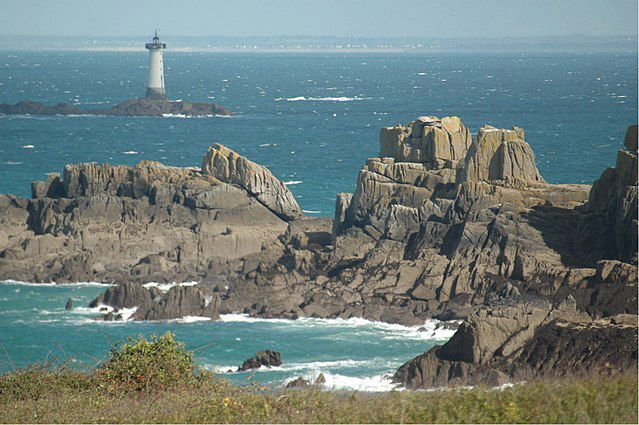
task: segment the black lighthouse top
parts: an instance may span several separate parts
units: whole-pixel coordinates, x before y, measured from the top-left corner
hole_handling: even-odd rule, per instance
[[[157,30],[155,30],[154,35],[152,39],[152,43],[146,43],[145,48],[151,50],[159,49],[163,49],[167,48],[165,43],[160,43],[160,41]]]

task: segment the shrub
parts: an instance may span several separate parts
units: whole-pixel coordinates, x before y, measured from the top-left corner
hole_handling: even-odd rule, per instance
[[[190,382],[193,378],[194,365],[192,356],[192,352],[185,350],[184,344],[174,340],[173,334],[169,332],[159,337],[154,335],[148,340],[141,336],[136,339],[129,337],[126,342],[120,341],[113,347],[105,364],[96,371],[97,375],[102,385],[111,391],[122,389],[128,391],[159,391]]]

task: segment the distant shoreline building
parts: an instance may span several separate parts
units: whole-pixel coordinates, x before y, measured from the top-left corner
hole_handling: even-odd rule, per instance
[[[161,43],[156,29],[151,43],[146,43],[145,48],[150,51],[150,55],[149,72],[146,96],[147,99],[158,100],[166,100],[164,79],[163,56],[163,51],[166,47],[166,43]]]

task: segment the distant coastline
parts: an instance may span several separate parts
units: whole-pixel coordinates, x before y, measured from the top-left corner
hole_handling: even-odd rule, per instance
[[[225,53],[257,52],[262,53],[429,53],[487,53],[580,52],[587,53],[615,52],[631,54],[637,52],[637,43],[638,39],[636,35],[601,36],[577,35],[568,36],[460,38],[427,38],[405,37],[381,38],[305,36],[261,37],[199,36],[171,36],[173,52],[204,53],[220,52]],[[144,50],[139,44],[139,36],[94,37],[90,36],[47,36],[48,42],[45,47],[40,43],[41,37],[5,34],[0,34],[0,51],[63,51],[138,52]]]

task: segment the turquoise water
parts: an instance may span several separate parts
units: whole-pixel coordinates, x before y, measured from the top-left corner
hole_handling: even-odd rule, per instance
[[[203,322],[188,318],[175,321],[153,322],[97,322],[92,320],[98,313],[86,307],[92,299],[105,289],[106,285],[90,284],[53,285],[38,286],[4,281],[0,286],[0,341],[7,353],[0,350],[0,373],[35,362],[58,359],[79,368],[95,366],[105,359],[111,344],[128,336],[160,334],[170,330],[193,351],[199,365],[220,373],[236,383],[256,382],[277,386],[301,375],[313,380],[320,372],[325,374],[328,386],[342,389],[387,390],[393,387],[386,375],[394,372],[402,363],[451,336],[451,331],[433,331],[434,322],[428,325],[429,331],[356,319],[340,320],[302,319],[294,321],[254,319],[241,315],[224,315],[220,322]],[[254,373],[225,373],[231,368],[236,369],[247,358],[264,348],[282,352],[283,366],[272,369],[261,369]],[[67,298],[73,298],[76,309],[64,311]]]
[[[527,54],[523,55],[421,54],[265,54],[178,53],[167,51],[165,57],[167,93],[171,98],[217,102],[236,112],[232,118],[50,117],[0,117],[0,192],[29,196],[29,182],[60,170],[67,163],[96,161],[132,165],[145,158],[179,166],[199,165],[206,148],[214,142],[223,143],[267,167],[287,183],[307,215],[332,216],[336,193],[354,191],[357,174],[367,157],[377,156],[379,127],[410,121],[419,115],[459,115],[473,133],[483,124],[523,127],[535,152],[540,171],[548,182],[590,183],[612,164],[628,125],[637,121],[637,56],[617,54]],[[96,323],[90,320],[95,313],[86,309],[64,312],[65,299],[73,297],[77,306],[85,307],[104,287],[86,285],[39,286],[5,283],[0,284],[0,341],[17,367],[51,356],[76,359],[78,365],[95,365],[107,354],[110,343],[127,336],[172,331],[192,349],[207,347],[198,352],[198,363],[214,370],[228,370],[261,349],[281,350],[285,364],[281,369],[257,372],[252,379],[276,385],[298,376],[312,377],[323,371],[330,385],[340,388],[388,389],[390,385],[384,375],[447,336],[432,337],[430,332],[362,321],[281,320],[253,320],[240,316],[225,316],[221,322]],[[86,108],[105,108],[145,92],[147,52],[131,53],[61,52],[0,52],[0,103],[32,99],[47,103],[68,102]],[[247,379],[249,374],[228,374],[236,383]],[[0,372],[12,367],[3,360]]]

